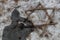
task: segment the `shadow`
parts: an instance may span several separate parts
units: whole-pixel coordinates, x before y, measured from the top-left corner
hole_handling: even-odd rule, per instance
[[[31,21],[26,19],[19,16],[20,14],[17,9],[13,9],[15,10],[13,11],[11,17],[12,23],[4,28],[2,38],[2,40],[26,40],[26,38],[30,33],[34,31],[34,27]],[[20,21],[20,22],[24,22],[19,24],[20,23],[17,23]],[[26,25],[25,26],[25,24],[26,24]]]

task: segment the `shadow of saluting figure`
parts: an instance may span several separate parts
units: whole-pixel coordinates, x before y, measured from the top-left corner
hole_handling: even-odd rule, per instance
[[[34,27],[31,21],[25,18],[20,17],[19,15],[20,15],[18,11],[16,10],[18,9],[14,9],[14,11],[12,13],[11,17],[12,23],[8,26],[5,27],[3,31],[2,40],[26,40],[26,38],[30,33],[34,31]],[[18,23],[19,21],[23,23]],[[26,24],[26,25],[25,26],[25,24]]]

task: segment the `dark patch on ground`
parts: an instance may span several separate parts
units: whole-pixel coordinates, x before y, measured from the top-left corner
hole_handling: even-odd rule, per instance
[[[26,40],[26,38],[30,33],[34,31],[34,27],[32,22],[29,20],[25,18],[23,18],[19,16],[20,14],[17,9],[13,9],[15,10],[13,11],[11,17],[12,23],[8,26],[5,27],[3,31],[2,40]],[[24,22],[22,23],[17,23],[19,22]],[[24,25],[25,24],[27,25]]]

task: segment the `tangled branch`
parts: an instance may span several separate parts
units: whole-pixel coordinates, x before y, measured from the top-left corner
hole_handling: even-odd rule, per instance
[[[53,14],[55,10],[60,10],[60,8],[46,8],[40,3],[39,3],[36,8],[27,10],[26,12],[25,10],[26,14],[29,10],[31,12],[28,16],[27,18],[29,18],[32,13],[36,10],[43,10],[48,18],[48,20],[45,24],[39,25],[34,25],[34,26],[39,28],[43,30],[42,34],[40,35],[44,36],[42,35],[48,30],[46,30],[49,24],[50,25],[56,25],[58,23],[54,23],[52,17],[53,19],[54,13],[52,16],[48,14],[47,10],[54,10],[52,12]],[[49,32],[49,34],[50,34],[50,33]],[[48,37],[48,34],[47,35]]]

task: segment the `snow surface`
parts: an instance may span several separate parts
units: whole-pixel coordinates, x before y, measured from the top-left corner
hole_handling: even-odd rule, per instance
[[[10,25],[11,21],[10,16],[11,18],[11,14],[14,9],[14,7],[18,6],[18,5],[22,7],[18,8],[18,12],[19,11],[21,15],[19,15],[26,18],[27,16],[24,11],[30,9],[32,5],[32,8],[34,8],[38,5],[39,1],[44,7],[48,8],[52,8],[57,7],[55,8],[60,8],[60,0],[30,0],[26,2],[27,1],[19,0],[17,6],[16,4],[13,0],[9,0],[7,1],[5,2],[7,3],[1,3],[0,1],[0,14],[2,14],[2,16],[0,16],[0,40],[2,40],[2,36],[4,27]],[[52,14],[52,10],[47,10],[49,15],[55,14],[53,18],[52,16],[53,21],[59,23],[54,26],[52,25],[48,25],[47,31],[49,31],[52,35],[53,36],[49,35],[49,38],[43,37],[45,36],[41,37],[39,35],[41,34],[42,30],[38,29],[38,30],[31,33],[30,35],[30,39],[33,40],[60,40],[60,10],[55,10],[54,14],[53,12]],[[31,19],[35,26],[36,25],[40,25],[46,23],[48,20],[47,16],[46,16],[44,11],[40,10],[37,10],[32,13],[34,14],[31,14],[30,19],[30,21]],[[10,8],[10,10],[9,11],[6,9]],[[38,20],[43,20],[45,22],[40,21]],[[26,39],[29,40],[29,38]],[[33,17],[33,18],[32,19],[32,17]]]

